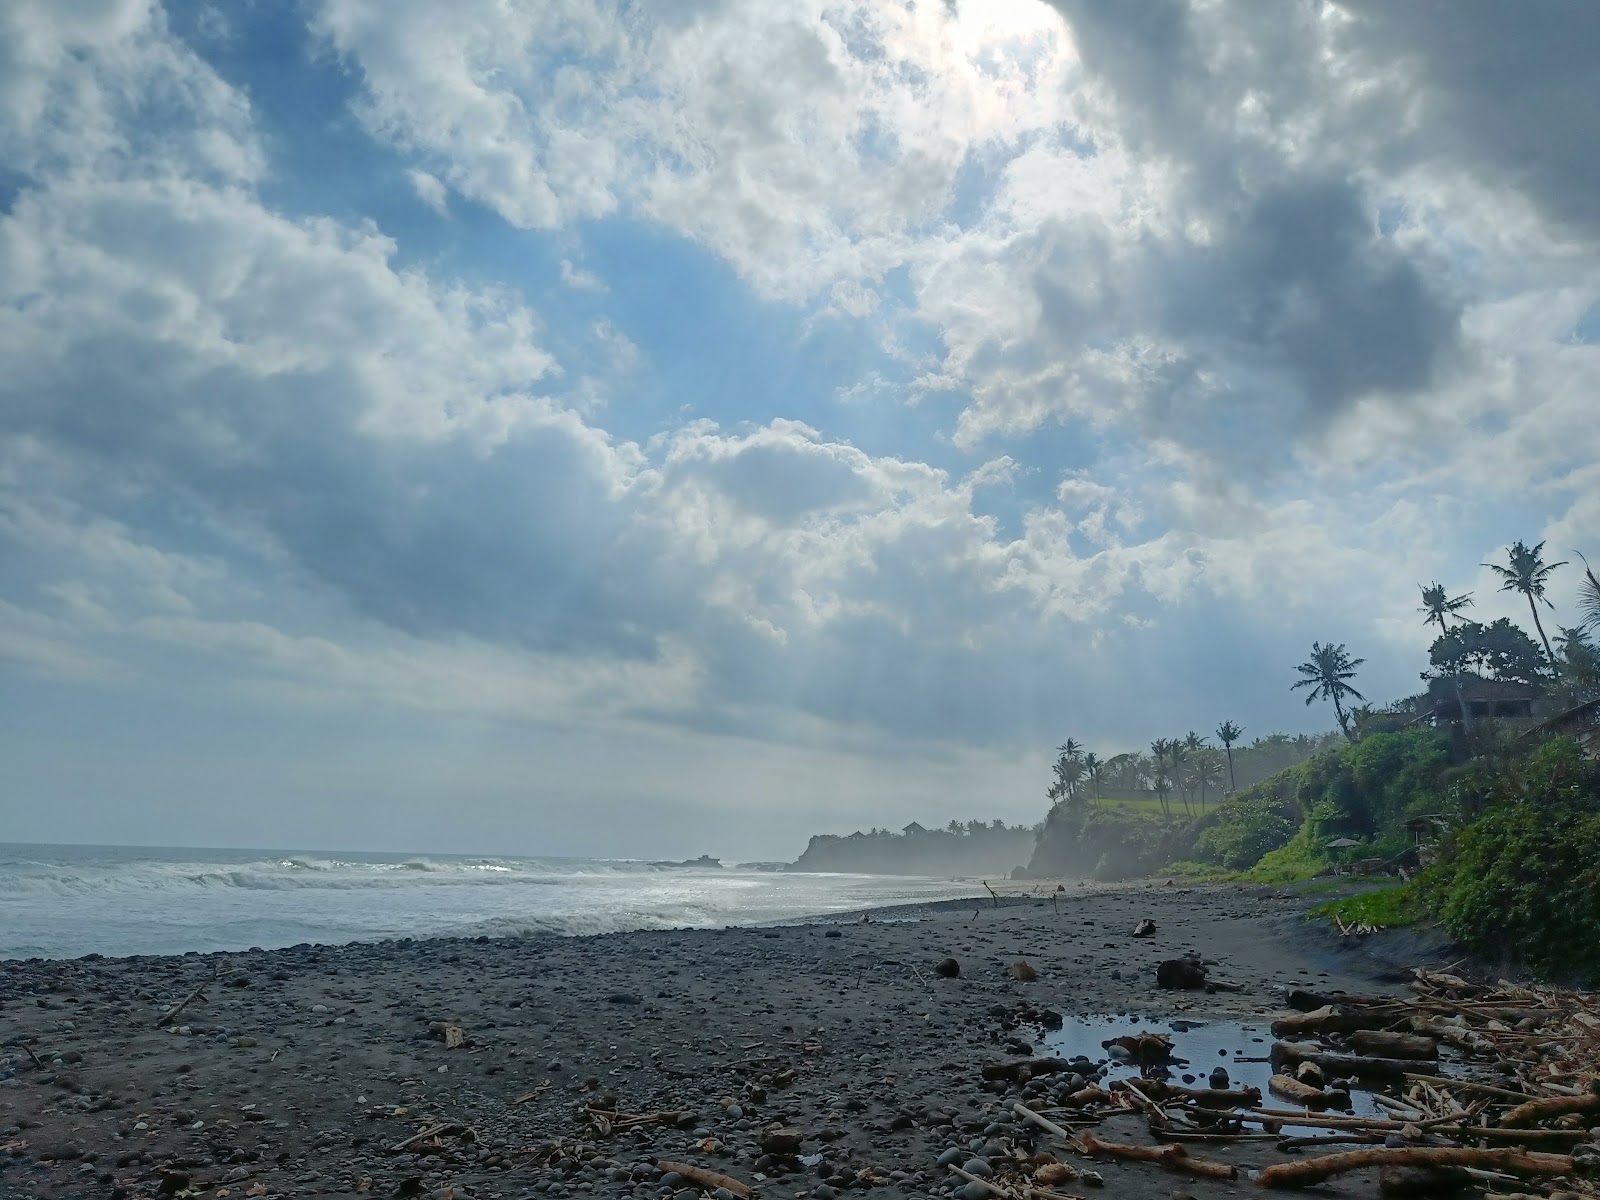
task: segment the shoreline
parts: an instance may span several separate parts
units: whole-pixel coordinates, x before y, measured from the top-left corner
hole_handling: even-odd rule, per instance
[[[823,916],[806,923],[519,938],[450,938],[115,959],[12,960],[0,965],[0,1019],[9,1043],[0,1053],[0,1191],[40,1197],[154,1196],[187,1187],[246,1196],[453,1195],[459,1200],[572,1194],[676,1200],[650,1165],[663,1156],[726,1172],[772,1197],[834,1200],[847,1182],[871,1180],[875,1196],[946,1195],[938,1154],[980,1138],[999,1097],[982,1082],[979,1067],[1045,1035],[1015,1021],[1017,1009],[1075,1015],[1139,1014],[1150,1020],[1266,1020],[1288,986],[1374,990],[1383,972],[1300,920],[1309,902],[1280,888],[1144,883],[1092,887],[996,907],[965,898]],[[1192,949],[1247,991],[1171,993],[1154,988],[1154,963]],[[686,1112],[685,1123],[586,1136],[583,1106],[605,1096],[627,1113]],[[1107,1194],[1165,1200],[1175,1180],[1158,1172],[1107,1164]],[[799,1132],[814,1163],[791,1170],[761,1148],[769,1122]],[[392,1150],[431,1123],[470,1127],[474,1139],[434,1138],[426,1155]],[[937,979],[932,967],[948,955],[963,964],[960,978]],[[529,1147],[590,1144],[544,1163]],[[1019,956],[1038,971],[1033,983],[1011,977]],[[1133,939],[1135,921],[1154,919],[1154,937]],[[440,1040],[446,1024],[461,1029],[461,1047]],[[175,1024],[157,1019],[192,995]]]

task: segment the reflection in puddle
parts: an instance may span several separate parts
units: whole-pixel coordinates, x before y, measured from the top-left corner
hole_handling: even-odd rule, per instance
[[[1191,1087],[1259,1088],[1265,1105],[1288,1108],[1301,1107],[1271,1095],[1267,1084],[1274,1072],[1267,1058],[1273,1040],[1268,1025],[1186,1018],[1150,1018],[1127,1014],[1067,1018],[1060,1029],[1044,1034],[1041,1052],[1070,1060],[1087,1060],[1079,1073],[1086,1078],[1103,1069],[1105,1081],[1154,1077]],[[1351,1107],[1329,1111],[1380,1118],[1387,1116],[1365,1089],[1350,1088]],[[1163,1063],[1151,1040],[1137,1038],[1142,1034],[1163,1035],[1171,1041],[1171,1054]]]

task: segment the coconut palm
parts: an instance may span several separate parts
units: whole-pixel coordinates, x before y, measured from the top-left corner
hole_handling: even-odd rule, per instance
[[[1220,758],[1214,748],[1206,747],[1194,759],[1191,768],[1192,776],[1199,788],[1200,811],[1204,815],[1208,788],[1219,787],[1222,779]]]
[[[1443,585],[1436,582],[1426,586],[1420,585],[1423,604],[1420,610],[1425,616],[1425,625],[1437,623],[1443,635],[1450,631],[1449,620],[1454,619],[1459,625],[1467,623],[1460,613],[1474,603],[1469,592],[1456,597],[1449,597]],[[1471,715],[1463,696],[1459,670],[1450,672],[1464,728],[1469,734],[1471,730]]]
[[[1520,541],[1513,542],[1508,551],[1508,567],[1489,563],[1482,563],[1502,579],[1501,590],[1521,593],[1527,598],[1540,638],[1551,661],[1556,657],[1542,626],[1536,602],[1540,601],[1550,608],[1554,607],[1545,595],[1548,579],[1555,569],[1567,563],[1563,561],[1547,564],[1542,561],[1543,541],[1530,548]]]
[[[1320,698],[1328,699],[1333,703],[1340,728],[1349,740],[1354,741],[1343,705],[1344,698],[1367,699],[1348,682],[1355,677],[1357,667],[1365,662],[1364,658],[1350,658],[1343,644],[1322,644],[1314,641],[1310,658],[1295,668],[1303,677],[1291,686],[1291,691],[1304,687],[1311,689],[1306,699],[1307,705]]]
[[[1047,791],[1047,798],[1053,803],[1076,800],[1078,793],[1079,785],[1084,775],[1083,753],[1081,744],[1070,738],[1058,748],[1058,756],[1052,767],[1055,779]]]
[[[1585,557],[1580,552],[1579,557],[1583,559],[1586,579],[1579,584],[1578,604],[1582,617],[1578,627],[1585,630],[1600,632],[1600,583]]]
[[[1217,728],[1216,735],[1224,747],[1227,760],[1229,776],[1229,792],[1236,790],[1236,783],[1232,753],[1232,747],[1242,738],[1243,728],[1230,721],[1224,721]]]
[[[1152,769],[1152,785],[1156,792],[1164,814],[1170,816],[1170,809],[1167,798],[1171,785],[1171,778],[1168,772],[1168,758],[1173,746],[1172,742],[1164,738],[1157,738],[1150,743],[1150,749],[1153,762]]]
[[[1106,763],[1093,752],[1088,752],[1083,756],[1082,763],[1084,776],[1088,779],[1092,790],[1092,795],[1095,800],[1099,799],[1102,782],[1106,771]]]

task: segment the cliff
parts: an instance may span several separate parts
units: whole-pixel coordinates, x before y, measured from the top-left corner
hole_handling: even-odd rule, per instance
[[[1033,853],[1034,833],[1031,828],[974,822],[956,827],[929,831],[914,823],[898,834],[885,830],[859,831],[846,836],[823,834],[812,837],[804,853],[787,869],[797,871],[933,876],[1006,876],[1016,867],[1027,862]]]

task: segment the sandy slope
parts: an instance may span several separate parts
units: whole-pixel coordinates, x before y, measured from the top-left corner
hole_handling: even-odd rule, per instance
[[[436,1195],[513,1198],[540,1195],[671,1196],[648,1165],[662,1155],[715,1166],[771,1197],[828,1197],[843,1176],[873,1166],[889,1179],[873,1195],[942,1195],[951,1181],[933,1164],[948,1146],[982,1147],[1003,1094],[984,1090],[978,1069],[1031,1030],[1004,1031],[999,1014],[1023,1001],[1067,1014],[1135,1012],[1156,1017],[1275,1013],[1286,985],[1372,990],[1372,969],[1299,921],[1306,901],[1267,890],[1170,886],[1063,895],[1057,904],[941,905],[912,920],[717,931],[636,933],[567,940],[446,941],[290,949],[232,955],[0,964],[0,1031],[28,1037],[45,1064],[35,1069],[20,1048],[6,1047],[0,1076],[0,1196],[73,1197],[170,1194],[186,1184],[204,1196]],[[512,1152],[582,1130],[580,1103],[610,1092],[625,1110],[690,1109],[688,1123],[604,1139],[594,1162],[540,1170]],[[1106,1163],[1107,1196],[1231,1195],[1254,1189],[1165,1175],[1157,1167]],[[1216,961],[1215,974],[1250,985],[1244,994],[1165,993],[1154,989],[1153,963],[1191,948]],[[800,1173],[774,1174],[756,1144],[762,1127],[776,1120],[801,1131],[824,1160]],[[428,1158],[385,1152],[429,1122],[470,1124],[480,1140]],[[180,1031],[157,1027],[157,1016],[220,965],[218,982],[179,1018]],[[435,1021],[459,1021],[471,1044],[450,1050],[428,1031]],[[1277,1152],[1256,1145],[1216,1155],[1261,1166]],[[1107,1122],[1104,1136],[1148,1140],[1133,1119]],[[962,962],[961,979],[935,979],[931,967],[948,954]],[[1009,973],[1018,956],[1039,969],[1036,983],[1016,983]],[[1131,939],[1134,921],[1148,915],[1159,925],[1153,939]],[[1342,1182],[1342,1194],[1372,1194],[1371,1180]],[[519,1106],[506,1102],[548,1082],[551,1088]],[[718,1155],[696,1148],[708,1136],[722,1144]]]

